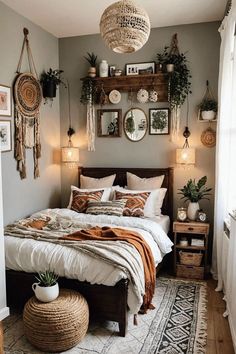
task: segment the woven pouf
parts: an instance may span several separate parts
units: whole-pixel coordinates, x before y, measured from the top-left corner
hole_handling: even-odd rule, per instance
[[[33,297],[27,302],[24,308],[23,317],[25,332],[27,338],[31,344],[43,351],[50,352],[61,352],[73,347],[84,337],[88,329],[89,313],[88,304],[82,295],[75,291],[63,289],[61,289],[59,297],[54,301],[47,303],[43,303]]]

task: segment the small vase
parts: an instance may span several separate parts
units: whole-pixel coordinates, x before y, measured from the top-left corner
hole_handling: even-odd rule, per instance
[[[88,76],[92,78],[96,77],[96,67],[90,67],[88,71]]]
[[[212,111],[202,111],[201,114],[203,120],[213,120],[215,117],[216,116],[216,112],[211,110]]]
[[[102,77],[108,77],[108,64],[106,60],[102,60],[100,64],[99,65],[99,76]]]
[[[33,290],[37,299],[43,302],[50,302],[54,300],[58,297],[59,293],[59,287],[57,282],[55,285],[47,287],[43,287],[38,284],[40,283],[34,283],[32,286],[32,290]]]
[[[200,209],[199,204],[198,202],[189,202],[188,208],[187,211],[188,218],[191,220],[196,220],[197,216],[197,211]]]

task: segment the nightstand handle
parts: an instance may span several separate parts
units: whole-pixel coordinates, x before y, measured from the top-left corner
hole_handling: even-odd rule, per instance
[[[195,229],[193,227],[189,227],[188,229],[189,231],[193,231]]]

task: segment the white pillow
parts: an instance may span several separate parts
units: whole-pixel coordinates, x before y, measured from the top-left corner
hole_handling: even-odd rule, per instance
[[[159,176],[155,177],[147,178],[141,178],[129,172],[127,172],[127,188],[131,190],[145,190],[145,191],[157,189],[161,188],[164,178],[164,175]]]
[[[116,175],[117,174],[115,174],[101,178],[94,178],[81,175],[80,176],[80,186],[82,189],[91,188],[111,188],[115,179]]]
[[[141,192],[139,193],[146,192],[150,192],[150,194],[145,204],[144,211],[144,217],[148,217],[149,218],[161,215],[161,210],[163,203],[164,198],[167,190],[166,188],[161,188],[153,190],[131,190],[121,187],[116,187],[115,190],[119,191],[119,192],[135,194]]]
[[[86,189],[82,189],[75,186],[71,185],[71,192],[68,206],[66,207],[69,209],[71,209],[71,206],[73,198],[73,190],[79,191],[82,192],[89,192],[100,191],[104,191],[102,196],[101,201],[109,201],[111,196],[112,190],[111,188],[106,188]]]

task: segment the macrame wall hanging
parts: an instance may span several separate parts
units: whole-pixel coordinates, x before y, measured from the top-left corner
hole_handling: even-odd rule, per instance
[[[26,149],[33,149],[34,163],[34,178],[39,177],[39,165],[38,161],[41,156],[40,131],[40,123],[39,110],[42,100],[42,92],[40,83],[38,77],[29,43],[28,37],[29,31],[25,27],[23,30],[24,35],[24,39],[17,69],[17,75],[14,84],[15,121],[15,150],[14,155],[17,162],[17,170],[19,171],[21,179],[26,178]],[[29,68],[29,72],[21,73],[21,67],[25,48],[27,53]]]

